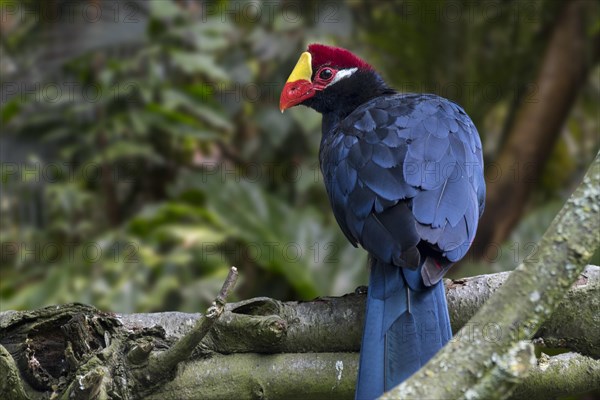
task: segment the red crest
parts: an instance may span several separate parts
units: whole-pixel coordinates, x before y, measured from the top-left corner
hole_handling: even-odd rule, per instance
[[[342,69],[349,68],[355,68],[372,70],[373,68],[366,62],[346,49],[337,47],[324,45],[315,43],[308,46],[308,51],[312,57],[312,67],[314,71],[323,65],[330,65],[334,67]]]

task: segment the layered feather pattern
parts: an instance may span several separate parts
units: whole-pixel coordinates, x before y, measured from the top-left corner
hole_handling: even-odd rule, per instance
[[[344,233],[353,244],[360,245],[380,261],[396,265],[417,268],[420,264],[409,266],[403,264],[403,254],[414,252],[423,241],[439,252],[441,263],[457,261],[463,257],[473,240],[479,218],[484,208],[485,188],[483,174],[482,148],[478,133],[470,119],[458,105],[434,95],[394,94],[373,99],[358,108],[323,136],[320,155],[321,166],[327,190],[335,216]],[[377,215],[384,215],[385,224],[377,224]]]
[[[472,243],[484,207],[485,191],[481,142],[473,123],[459,105],[434,95],[391,94],[374,98],[360,106],[343,119],[325,121],[320,153],[321,168],[334,214],[343,232],[355,246],[360,245],[369,252],[371,259],[371,273],[356,397],[360,399],[372,399],[406,379],[428,361],[451,337],[450,326],[443,285],[441,279],[451,265],[462,258]]]

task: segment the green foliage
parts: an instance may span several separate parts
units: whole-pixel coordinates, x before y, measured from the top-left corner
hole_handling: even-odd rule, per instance
[[[115,311],[179,310],[196,312],[215,296],[230,265],[239,267],[242,275],[236,294],[239,298],[264,295],[285,299],[307,299],[321,295],[343,294],[366,282],[366,253],[349,245],[333,219],[317,166],[317,154],[320,138],[320,116],[306,108],[294,108],[282,116],[277,108],[280,87],[307,43],[316,41],[345,46],[367,59],[399,90],[433,91],[461,103],[474,118],[485,141],[487,154],[494,154],[490,142],[501,145],[504,125],[535,72],[549,28],[560,2],[545,1],[523,4],[519,2],[373,2],[369,1],[273,3],[263,2],[258,15],[254,2],[236,1],[191,2],[152,0],[132,10],[134,1],[123,6],[121,17],[135,15],[137,23],[59,23],[39,18],[8,19],[1,47],[0,84],[34,84],[2,100],[0,111],[3,135],[15,151],[2,153],[0,309],[33,307],[77,300]],[[538,188],[538,205],[561,196],[597,145],[590,116],[597,112],[598,79],[594,79],[575,115]],[[500,260],[460,271],[462,275],[512,267],[529,249],[511,249],[511,243],[535,241],[548,221],[529,217],[518,232],[532,231],[505,244]],[[52,16],[52,6],[80,7],[77,2],[21,2],[17,3]],[[492,121],[490,129],[481,129],[483,119]],[[459,9],[459,19],[446,13]]]
[[[298,295],[306,300],[325,293],[339,292],[348,288],[348,283],[338,282],[336,278],[351,282],[360,277],[364,277],[366,258],[363,254],[357,253],[335,226],[323,224],[322,215],[307,207],[294,210],[288,203],[275,196],[268,194],[257,185],[245,180],[223,180],[222,171],[211,171],[208,177],[206,173],[186,174],[174,189],[178,196],[184,198],[196,198],[201,192],[206,199],[213,191],[219,191],[222,195],[221,201],[206,204],[215,224],[229,239],[230,247],[224,246],[222,250],[231,264],[240,265],[254,264],[264,270],[282,277]],[[268,287],[261,287],[260,292],[268,292]]]
[[[46,304],[79,301],[122,312],[174,309],[196,311],[213,298],[230,264],[243,270],[239,296],[274,295],[283,298],[305,298],[352,290],[355,282],[364,280],[366,257],[350,246],[334,224],[306,203],[327,204],[315,165],[320,117],[303,109],[283,117],[274,106],[278,90],[272,85],[284,75],[297,54],[276,31],[295,35],[305,29],[304,23],[291,30],[279,20],[266,19],[247,25],[243,9],[233,23],[218,15],[206,18],[171,1],[151,1],[149,5],[145,32],[134,49],[111,43],[106,49],[76,52],[63,60],[57,75],[47,75],[37,91],[5,102],[0,112],[14,138],[40,143],[49,151],[34,157],[28,165],[20,164],[17,173],[3,174],[3,183],[10,193],[2,212],[12,216],[2,222],[2,241],[7,251],[2,255],[0,293],[3,308],[33,308]],[[26,62],[32,55],[18,49],[36,49],[31,37],[45,38],[43,28],[34,24],[26,33],[8,43],[16,60]],[[271,57],[257,57],[258,49],[247,48],[247,42],[233,39],[250,35],[256,44],[271,40],[290,60],[276,64]],[[19,200],[34,200],[42,206],[40,223],[33,222],[30,215],[19,213]],[[49,101],[49,87],[71,81],[78,82],[71,95]],[[240,177],[253,168],[262,171],[259,181]],[[305,171],[298,179],[290,179],[280,172],[292,169]],[[222,167],[236,171],[233,177],[220,173]],[[32,154],[39,154],[40,146],[33,145]],[[26,169],[31,167],[39,171],[32,176]],[[251,92],[266,86],[269,92]],[[51,179],[43,172],[52,170]],[[50,27],[60,33],[61,26]]]
[[[17,96],[2,107],[2,119],[18,137],[31,137],[53,150],[49,160],[39,159],[31,164],[41,173],[33,176],[27,172],[28,165],[21,164],[18,173],[3,178],[4,186],[14,192],[12,207],[5,210],[9,214],[18,207],[18,198],[33,186],[43,205],[43,229],[23,229],[28,223],[14,218],[3,227],[2,241],[8,250],[3,256],[2,307],[20,308],[65,301],[88,301],[109,308],[128,310],[162,308],[168,292],[177,288],[176,275],[169,275],[165,268],[181,268],[187,256],[170,254],[163,260],[152,246],[161,244],[159,233],[145,237],[130,236],[125,228],[128,220],[148,203],[165,201],[165,188],[178,172],[190,164],[194,154],[202,145],[216,138],[226,138],[233,129],[218,103],[196,88],[227,81],[228,75],[217,67],[216,59],[226,44],[222,39],[232,28],[222,24],[191,30],[193,23],[184,13],[162,14],[171,2],[154,2],[151,9],[160,8],[148,22],[148,32],[143,44],[127,57],[115,56],[105,51],[88,52],[73,56],[64,63],[58,80],[50,83],[59,87],[71,79],[79,82],[68,96],[57,96],[57,101],[47,101],[49,84],[37,86],[41,89],[26,96]],[[46,253],[50,247],[61,254],[53,258]],[[85,254],[91,248],[98,250],[101,256]],[[213,41],[218,45],[194,45]],[[51,179],[42,172],[52,170]],[[224,36],[213,39],[216,31]],[[169,231],[166,226],[162,228],[163,236]]]

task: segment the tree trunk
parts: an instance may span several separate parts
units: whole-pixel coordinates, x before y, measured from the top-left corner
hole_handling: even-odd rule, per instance
[[[488,186],[485,212],[480,222],[478,231],[472,247],[473,256],[492,260],[496,251],[495,245],[501,244],[508,236],[519,220],[532,191],[538,183],[549,156],[559,137],[563,125],[592,64],[589,35],[585,29],[586,13],[592,13],[598,8],[595,3],[584,0],[573,0],[564,3],[563,9],[557,20],[531,93],[524,95],[506,141],[495,162],[486,166],[486,178]]]

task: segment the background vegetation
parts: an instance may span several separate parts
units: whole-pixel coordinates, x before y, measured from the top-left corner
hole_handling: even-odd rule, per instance
[[[366,282],[365,254],[349,245],[332,219],[317,164],[321,116],[300,106],[282,115],[278,109],[279,93],[300,52],[312,41],[345,46],[368,60],[399,90],[437,93],[461,104],[472,117],[482,137],[488,170],[512,176],[510,189],[499,191],[492,203],[507,202],[518,191],[526,194],[498,216],[489,208],[490,220],[482,226],[486,240],[450,272],[455,276],[510,270],[535,249],[535,244],[599,148],[600,70],[598,64],[600,21],[597,2],[581,0],[579,13],[569,13],[570,1],[324,1],[85,1],[1,1],[0,73],[1,135],[0,310],[32,308],[75,300],[118,312],[170,310],[199,311],[215,295],[230,265],[238,266],[242,275],[236,297],[269,296],[284,300],[343,294]],[[519,116],[532,102],[544,109],[560,104],[566,117],[550,121],[543,136],[515,131]],[[566,59],[577,65],[576,78],[566,83],[563,97],[539,91],[548,78],[539,72],[549,63]],[[520,148],[515,142],[549,149],[525,160],[538,167],[529,175],[519,174],[524,165],[502,163]],[[579,40],[579,59],[553,45],[574,22]],[[558,69],[552,79],[558,81],[571,72]],[[500,220],[516,221],[500,229]],[[499,179],[487,176],[491,188]]]

